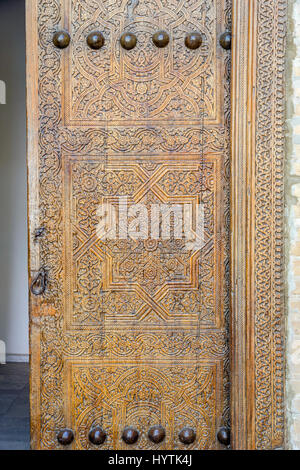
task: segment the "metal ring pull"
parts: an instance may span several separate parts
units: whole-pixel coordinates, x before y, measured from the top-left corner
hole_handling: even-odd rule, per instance
[[[202,38],[200,33],[196,32],[190,32],[192,33],[188,33],[185,38],[185,46],[190,49],[193,50],[194,50],[200,47],[202,43]]]
[[[33,294],[38,296],[43,294],[45,292],[46,286],[46,282],[47,278],[45,269],[43,268],[41,268],[33,280],[31,286],[31,291]]]
[[[104,37],[102,33],[98,31],[92,31],[87,37],[87,43],[90,48],[94,50],[97,50],[103,47],[105,41]]]
[[[69,46],[71,38],[70,39],[70,34],[66,31],[62,30],[54,33],[53,38],[53,43],[57,48],[62,49],[66,48]]]

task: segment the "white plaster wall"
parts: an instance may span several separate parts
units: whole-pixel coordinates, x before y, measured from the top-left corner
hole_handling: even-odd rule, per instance
[[[6,83],[6,104],[0,104],[0,339],[6,342],[7,360],[21,360],[28,359],[27,263],[26,186],[26,119],[25,96],[25,25],[24,0],[0,0],[0,79]]]

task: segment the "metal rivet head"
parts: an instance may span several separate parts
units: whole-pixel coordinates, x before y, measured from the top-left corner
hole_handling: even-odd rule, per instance
[[[228,428],[222,427],[218,430],[217,437],[220,443],[226,446],[228,446],[230,443],[230,432]]]
[[[230,32],[224,32],[221,36],[219,41],[221,46],[226,50],[229,50],[231,47],[231,36]]]
[[[58,48],[63,49],[69,46],[70,42],[70,37],[69,32],[61,30],[63,31],[58,31],[54,33],[53,38],[53,44]]]
[[[149,429],[148,436],[151,441],[156,444],[157,444],[163,441],[165,437],[165,431],[163,427],[158,425],[159,426],[154,426]]]
[[[200,47],[202,43],[202,38],[199,32],[193,32],[188,34],[187,34],[185,38],[185,43],[186,47],[192,50],[194,50]]]
[[[195,441],[196,437],[196,435],[195,431],[191,428],[184,428],[180,431],[179,435],[179,439],[183,444],[187,445],[191,444]]]
[[[122,437],[123,440],[126,444],[131,445],[135,443],[136,443],[139,437],[139,433],[135,428],[131,427],[127,427],[123,430]]]
[[[168,33],[164,31],[159,31],[155,33],[154,33],[152,37],[153,42],[157,47],[161,48],[166,47],[169,43],[170,38],[169,37]]]
[[[128,33],[123,33],[120,39],[120,41],[121,45],[124,49],[129,50],[133,49],[136,45],[137,43],[137,38],[133,33],[127,32]]]
[[[102,33],[98,31],[93,31],[95,32],[91,32],[87,37],[87,43],[90,48],[94,50],[97,50],[103,47],[105,41],[104,37]]]
[[[74,438],[74,434],[72,430],[70,429],[63,429],[58,433],[57,438],[59,443],[64,446],[69,445],[73,442]]]
[[[101,428],[97,426],[97,427],[92,428],[89,433],[89,439],[92,444],[96,445],[100,445],[104,443],[106,439],[107,436],[105,431]]]

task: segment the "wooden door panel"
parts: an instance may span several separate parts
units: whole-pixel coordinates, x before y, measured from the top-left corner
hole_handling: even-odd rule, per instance
[[[222,298],[218,293],[221,289],[221,281],[224,276],[223,253],[218,247],[222,221],[220,194],[220,162],[216,156],[210,156],[200,168],[199,162],[186,163],[183,170],[182,162],[174,164],[170,157],[158,158],[150,171],[145,171],[145,164],[124,163],[124,157],[115,159],[114,163],[101,163],[101,156],[91,158],[76,156],[64,157],[63,171],[64,179],[64,226],[65,242],[64,247],[66,276],[64,289],[65,299],[65,321],[68,329],[75,329],[81,326],[98,330],[105,319],[105,328],[110,327],[114,330],[128,326],[142,326],[145,321],[153,327],[175,330],[199,325],[203,328],[216,329],[224,324]],[[97,236],[97,209],[103,201],[118,202],[115,193],[127,198],[127,205],[142,203],[151,211],[151,203],[158,203],[183,205],[183,198],[191,204],[204,201],[206,212],[204,245],[201,252],[192,253],[183,240],[144,240],[124,239],[109,240],[104,243]],[[205,170],[205,175],[200,194],[199,173]],[[200,309],[202,295],[206,298],[205,304]],[[205,273],[198,275],[199,266]],[[91,280],[92,272],[96,276]]]
[[[67,30],[72,31],[73,48],[70,52],[64,81],[66,98],[64,109],[66,124],[80,126],[102,125],[117,126],[135,126],[155,123],[159,124],[172,119],[175,124],[182,125],[187,119],[190,125],[199,123],[204,109],[207,124],[219,124],[223,117],[223,88],[218,86],[223,63],[217,59],[217,41],[223,26],[225,0],[215,0],[207,3],[196,1],[178,2],[165,0],[158,3],[154,0],[125,2],[120,0],[115,2],[106,1],[93,2],[87,1],[65,2]],[[102,31],[106,39],[100,55],[86,47],[86,38],[93,28]],[[198,30],[202,37],[201,52],[188,49],[184,43],[185,34]],[[130,51],[124,52],[119,43],[123,31],[130,31],[137,36],[137,47]],[[153,44],[152,37],[154,32],[161,29],[166,30],[172,39],[168,47],[159,49]],[[160,13],[155,13],[159,7]]]
[[[31,267],[33,286],[38,269],[46,273],[46,290],[40,295],[31,288],[31,330],[32,380],[39,392],[32,394],[32,441],[35,448],[65,448],[57,442],[58,431],[71,428],[75,436],[70,448],[83,449],[96,448],[88,439],[89,429],[100,425],[108,435],[100,449],[209,449],[222,447],[216,437],[219,426],[229,427],[228,295],[229,131],[229,53],[220,47],[219,37],[230,25],[230,1],[222,0],[149,0],[116,1],[102,0],[33,1],[30,8],[36,32],[33,52],[36,56],[39,99],[35,110],[38,121],[37,161],[33,164],[38,184],[38,195],[30,210],[36,231],[30,246],[35,260]],[[203,238],[198,248],[191,248],[185,237],[176,236],[177,219],[171,214],[169,237],[152,237],[150,216],[154,207],[176,207],[182,215],[188,205],[194,215],[197,207],[203,210]],[[137,238],[121,230],[121,214],[127,213],[133,205],[143,207],[147,231]],[[99,207],[112,207],[116,216],[115,237],[104,239],[99,236]],[[101,30],[105,39],[104,47],[95,52],[86,45],[86,36],[93,30]],[[63,28],[69,32],[72,41],[67,49],[59,50],[52,43],[53,33]],[[200,49],[190,50],[184,45],[185,34],[199,31],[203,41]],[[128,30],[137,36],[137,46],[128,52],[120,46],[120,35]],[[152,41],[152,33],[162,29],[168,32],[171,40],[166,48],[157,48]],[[163,425],[167,437],[158,445],[148,439],[148,430],[155,425]],[[139,440],[129,447],[122,439],[122,432],[127,425],[139,430]],[[185,426],[195,431],[197,439],[187,447],[177,437]],[[163,227],[163,215],[158,226]]]

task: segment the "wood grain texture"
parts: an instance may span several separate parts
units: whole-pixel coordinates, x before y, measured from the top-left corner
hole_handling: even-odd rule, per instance
[[[232,298],[231,345],[231,399],[232,433],[233,447],[239,449],[253,448],[252,435],[254,413],[253,406],[254,393],[253,380],[254,356],[253,343],[254,339],[253,320],[255,312],[253,306],[253,268],[252,264],[253,246],[253,226],[254,222],[252,201],[253,165],[253,141],[255,121],[255,97],[253,81],[255,77],[255,58],[256,30],[254,25],[256,21],[255,3],[246,1],[241,3],[233,2],[232,39],[233,44],[231,85],[232,97],[232,123],[231,127],[232,139],[231,153],[232,157],[231,174],[232,187],[231,200],[231,231],[232,235],[231,266],[233,294]]]

